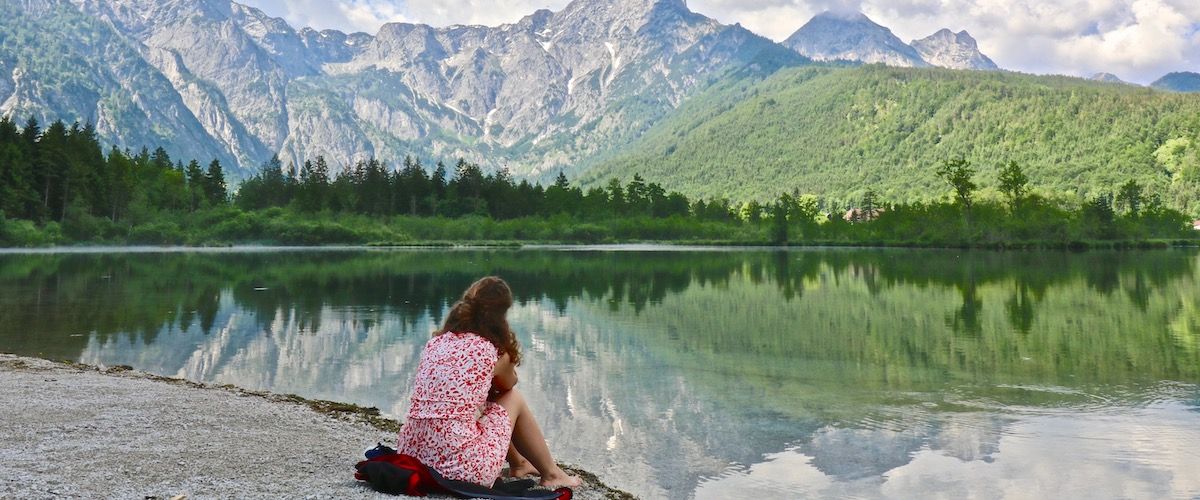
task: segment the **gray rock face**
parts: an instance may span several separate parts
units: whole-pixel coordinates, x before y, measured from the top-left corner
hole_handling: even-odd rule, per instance
[[[0,103],[4,103],[13,93],[15,89],[14,72],[15,61],[0,59]]]
[[[143,145],[127,135],[129,129],[164,130],[160,142],[145,136],[147,145],[163,144],[179,154],[201,153],[235,162],[246,172],[275,153],[298,163],[321,153],[336,167],[372,155],[391,161],[410,153],[427,159],[463,157],[490,166],[508,165],[515,173],[533,176],[571,166],[579,170],[612,149],[633,140],[698,87],[731,71],[767,72],[804,61],[789,50],[736,26],[727,26],[689,11],[682,0],[577,0],[558,12],[540,10],[513,24],[496,27],[387,24],[375,35],[294,28],[255,9],[225,0],[21,0],[0,23],[13,30],[40,19],[50,19],[44,37],[80,40],[103,35],[123,50],[88,50],[79,54],[81,78],[88,79],[93,92],[63,92],[54,105],[29,100],[47,96],[40,84],[62,88],[65,71],[36,72],[14,65],[15,54],[0,48],[0,113],[35,114],[43,118],[76,117],[103,123],[104,138],[132,148]],[[99,115],[98,104],[138,87],[156,89],[126,100],[145,107],[146,124],[118,114]],[[69,17],[82,23],[73,34],[62,33],[60,20]],[[112,74],[124,68],[137,68],[133,75]]]
[[[265,15],[225,0],[73,0],[82,12],[110,24],[131,43],[147,51],[162,51],[173,55],[179,70],[218,96],[223,113],[236,119],[238,125],[252,136],[235,141],[248,145],[248,151],[231,151],[240,164],[247,165],[262,161],[285,137],[287,130],[287,113],[284,101],[288,81],[302,65],[298,63],[280,64],[294,44],[286,43],[284,34],[269,31],[279,27],[282,22],[269,23]],[[201,118],[212,109],[188,108],[208,127],[221,120]],[[171,82],[181,94],[189,92],[178,78]],[[171,57],[151,57],[151,63],[170,61]],[[266,48],[260,46],[252,34],[263,40],[270,40]],[[171,68],[156,66],[160,71],[170,72]],[[280,55],[269,50],[280,50]]]
[[[326,92],[340,94],[339,100],[353,102],[354,114],[380,132],[403,131],[396,139],[422,141],[433,156],[462,155],[485,164],[509,158],[516,162],[508,164],[519,174],[535,175],[569,165],[584,165],[592,156],[631,139],[705,81],[728,70],[754,64],[760,57],[783,65],[800,62],[778,46],[739,27],[726,26],[691,12],[678,0],[576,0],[559,12],[540,10],[513,24],[498,27],[456,26],[442,28],[400,23],[386,25],[348,61],[325,65],[325,71],[348,86],[324,87]],[[483,146],[470,149],[443,138],[448,135],[477,138]],[[379,155],[386,157],[402,154],[384,138]],[[382,87],[394,88],[396,92],[364,98],[365,90]],[[293,129],[293,134],[304,135],[306,130]]]
[[[816,16],[782,43],[806,57],[821,61],[838,60],[855,61],[867,63],[880,63],[891,66],[912,67],[925,67],[929,65],[914,48],[904,43],[887,28],[875,23],[860,12],[847,13],[826,11]]]
[[[1102,73],[1097,73],[1088,78],[1089,80],[1109,83],[1113,83],[1133,85],[1121,79],[1117,76],[1111,73],[1101,72]]]
[[[914,48],[923,60],[933,65],[953,69],[982,70],[998,70],[999,68],[992,60],[979,51],[976,40],[965,30],[955,33],[947,29],[942,29],[927,37],[912,41],[910,45]]]
[[[169,147],[172,154],[201,159],[216,158],[230,164],[234,159],[229,150],[216,143],[168,78],[148,62],[146,48],[131,43],[107,23],[82,13],[67,0],[22,0],[0,2],[0,40],[8,41],[0,51],[0,114],[11,116],[20,124],[29,116],[36,116],[44,125],[52,119],[93,123],[102,138],[120,145],[135,148],[160,144]]]

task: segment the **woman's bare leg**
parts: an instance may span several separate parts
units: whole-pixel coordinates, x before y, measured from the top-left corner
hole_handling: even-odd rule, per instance
[[[509,465],[509,476],[516,478],[539,474],[536,468],[516,450],[515,446],[510,442],[507,454],[507,461]]]
[[[518,453],[527,459],[540,473],[542,486],[553,488],[564,486],[575,487],[581,484],[580,479],[563,471],[553,459],[540,429],[522,394],[514,388],[500,397],[496,402],[505,408],[513,426],[512,445]]]

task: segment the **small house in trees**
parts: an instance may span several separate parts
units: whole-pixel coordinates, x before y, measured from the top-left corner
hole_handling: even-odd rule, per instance
[[[1193,226],[1194,230],[1200,230],[1200,220],[1197,220],[1193,221]]]
[[[885,210],[881,208],[876,208],[870,211],[860,208],[852,208],[844,214],[843,219],[849,222],[865,222],[873,220],[879,217]]]

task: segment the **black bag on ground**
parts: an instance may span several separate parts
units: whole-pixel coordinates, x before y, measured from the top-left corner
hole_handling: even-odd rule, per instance
[[[564,487],[551,491],[531,488],[536,485],[536,481],[527,479],[505,482],[498,479],[492,488],[469,482],[447,479],[435,470],[406,455],[398,455],[393,449],[381,445],[367,452],[368,460],[356,463],[356,478],[367,482],[375,491],[393,495],[405,494],[422,496],[431,493],[445,493],[460,498],[476,498],[490,500],[572,500],[573,492],[570,488]]]

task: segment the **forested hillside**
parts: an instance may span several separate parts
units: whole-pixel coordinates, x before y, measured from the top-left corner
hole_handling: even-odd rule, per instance
[[[52,245],[65,243],[224,244],[235,242],[306,244],[340,243],[425,244],[448,241],[564,242],[678,241],[741,244],[849,244],[984,247],[1086,247],[1096,242],[1107,246],[1164,245],[1196,239],[1184,215],[1163,205],[1161,198],[1134,180],[1125,180],[1116,196],[1099,195],[1082,204],[1062,203],[1029,192],[1028,178],[1019,164],[1011,161],[1002,171],[1004,202],[976,199],[975,168],[962,158],[944,162],[935,172],[955,194],[954,202],[886,204],[871,190],[855,201],[862,208],[843,218],[838,207],[811,195],[782,195],[768,204],[753,202],[732,205],[727,199],[692,199],[635,175],[626,184],[616,179],[584,191],[561,174],[549,188],[514,179],[505,169],[488,175],[477,165],[458,159],[452,173],[441,161],[429,176],[419,160],[407,157],[399,171],[373,158],[334,174],[323,157],[285,170],[277,156],[229,196],[222,162],[174,161],[163,148],[136,154],[113,147],[106,156],[92,126],[55,122],[43,130],[33,117],[22,127],[0,116],[0,246]],[[1175,157],[1191,149],[1190,143],[1173,140],[1161,148]]]
[[[1033,187],[1046,195],[1078,200],[1116,191],[1125,180],[1134,179],[1169,205],[1200,214],[1200,96],[1065,78],[994,72],[969,72],[938,69],[903,69],[874,65],[852,68],[817,66],[787,69],[761,82],[728,80],[685,103],[623,155],[590,171],[582,181],[596,184],[610,177],[627,178],[635,173],[691,196],[719,196],[739,200],[770,200],[784,192],[810,193],[849,204],[871,189],[890,202],[928,200],[946,196],[935,174],[936,166],[946,159],[963,156],[979,168],[979,182],[986,192],[994,189],[998,167],[1013,160],[1024,166]]]

